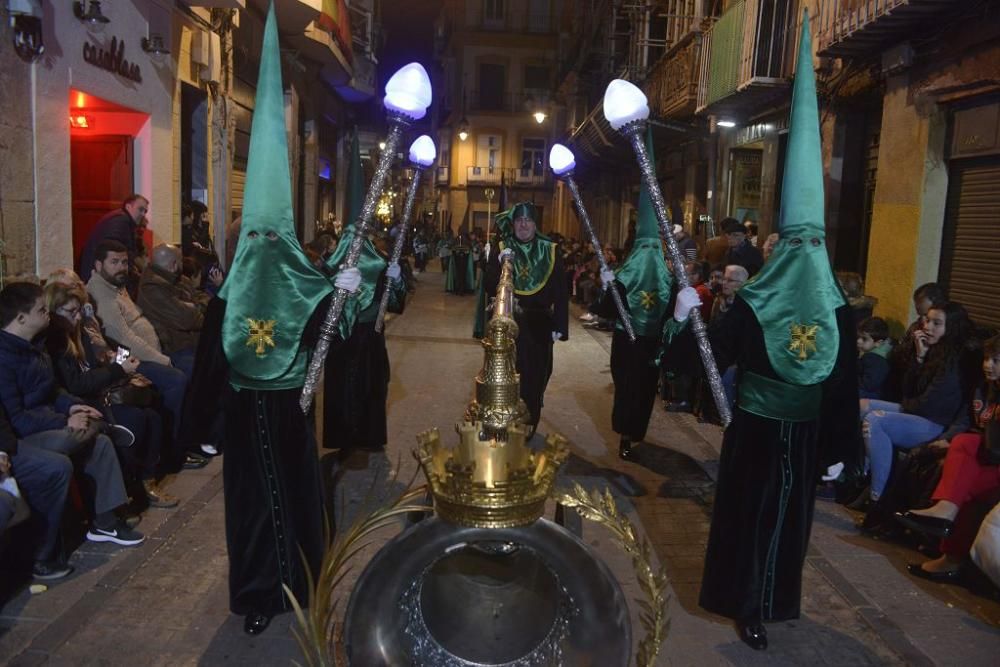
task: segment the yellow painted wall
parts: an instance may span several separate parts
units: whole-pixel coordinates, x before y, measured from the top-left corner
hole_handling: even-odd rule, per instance
[[[947,190],[947,172],[943,158],[946,122],[945,112],[933,105],[919,107],[913,103],[907,74],[890,78],[884,100],[877,177],[870,234],[866,291],[879,299],[876,314],[888,320],[897,334],[915,317],[912,307],[912,292],[919,284],[936,280],[939,265],[942,227]]]

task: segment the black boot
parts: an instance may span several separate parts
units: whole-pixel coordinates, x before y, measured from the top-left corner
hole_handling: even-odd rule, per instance
[[[246,634],[253,635],[257,635],[263,632],[268,626],[271,620],[270,616],[260,613],[252,612],[246,615],[244,625],[244,630]]]
[[[768,646],[766,629],[760,620],[754,619],[752,620],[742,621],[737,623],[741,640],[755,650],[765,650]]]
[[[632,443],[629,438],[623,436],[620,440],[619,451],[619,457],[623,460],[630,460],[632,455],[631,448]]]

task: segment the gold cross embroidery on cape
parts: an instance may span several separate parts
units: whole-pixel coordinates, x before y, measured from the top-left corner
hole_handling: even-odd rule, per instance
[[[275,347],[274,332],[276,320],[256,320],[251,318],[247,318],[249,335],[245,345],[249,347],[255,347],[255,352],[258,357],[264,357],[267,351],[267,347]]]
[[[656,292],[649,292],[641,290],[639,292],[640,300],[640,304],[642,308],[648,311],[653,309],[658,301],[658,296]]]
[[[797,353],[799,362],[807,360],[808,355],[817,351],[816,338],[819,325],[792,324],[790,327],[790,336],[789,351]]]

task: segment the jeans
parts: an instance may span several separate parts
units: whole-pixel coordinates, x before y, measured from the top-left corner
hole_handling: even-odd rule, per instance
[[[188,379],[184,372],[174,367],[156,363],[143,361],[139,364],[138,371],[149,379],[155,386],[161,397],[169,418],[168,431],[176,441],[180,431],[184,402]]]
[[[927,443],[935,439],[944,431],[945,427],[920,416],[901,412],[900,404],[876,400],[865,400],[861,405],[862,430],[871,468],[871,497],[876,500],[880,497],[885,488],[892,465],[894,448],[910,449]]]
[[[195,350],[192,348],[177,351],[168,355],[170,358],[173,367],[183,372],[187,381],[190,382],[193,375],[193,370],[195,355]]]
[[[17,454],[11,457],[12,471],[22,494],[32,511],[32,522],[40,535],[39,544],[35,552],[36,561],[47,561],[56,558],[59,544],[62,515],[66,504],[69,485],[73,472],[73,465],[69,458],[62,454],[27,445],[21,442]]]

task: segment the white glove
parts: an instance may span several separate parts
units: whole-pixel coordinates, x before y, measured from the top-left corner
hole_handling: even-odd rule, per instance
[[[556,331],[552,331],[552,338],[553,342],[557,342],[557,341],[561,340],[562,336],[561,332]]]
[[[502,261],[504,257],[513,255],[513,250],[510,248],[505,248],[499,252],[499,259]]]
[[[686,287],[678,292],[675,303],[674,316],[675,321],[680,322],[686,321],[692,309],[701,305],[701,300],[695,288],[691,287]]]
[[[613,283],[615,279],[615,272],[609,269],[601,271],[600,278],[604,288],[606,289]]]
[[[339,289],[343,289],[352,294],[358,290],[362,279],[361,274],[359,269],[355,267],[341,269],[336,275],[334,281],[334,285]]]
[[[401,274],[401,267],[396,263],[390,263],[387,268],[386,273],[387,277],[391,280],[395,281],[399,279]]]

